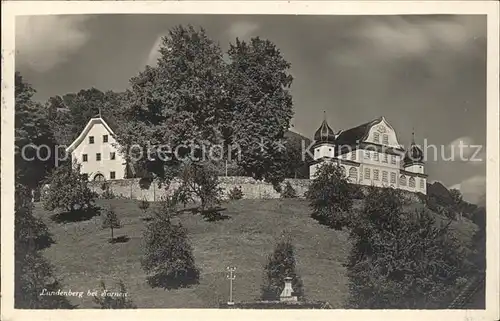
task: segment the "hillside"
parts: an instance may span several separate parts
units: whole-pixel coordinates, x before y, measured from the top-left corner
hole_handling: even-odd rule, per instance
[[[307,299],[329,302],[333,308],[341,308],[347,294],[347,280],[343,263],[349,250],[348,233],[335,231],[319,224],[309,216],[310,211],[306,200],[297,199],[275,200],[240,200],[226,204],[227,210],[223,212],[231,218],[216,222],[205,222],[201,216],[187,212],[178,217],[189,232],[197,265],[201,268],[200,284],[191,288],[175,290],[152,289],[145,281],[145,275],[140,265],[142,234],[145,224],[140,218],[143,214],[137,206],[137,200],[115,200],[99,200],[98,205],[102,207],[113,204],[124,227],[115,231],[115,236],[126,236],[131,239],[125,243],[111,244],[107,242],[110,230],[101,230],[101,217],[95,217],[87,221],[58,224],[49,218],[50,214],[42,210],[38,203],[34,212],[48,224],[56,243],[44,251],[44,255],[54,264],[59,276],[63,279],[64,289],[80,291],[97,288],[99,280],[104,280],[109,287],[114,288],[114,283],[120,279],[124,281],[131,297],[139,308],[179,308],[183,307],[202,308],[217,307],[219,301],[226,301],[228,296],[228,283],[225,268],[231,264],[237,267],[234,289],[235,301],[251,301],[258,298],[267,255],[273,251],[276,241],[284,231],[289,233],[295,246],[298,272],[302,276]],[[474,224],[463,222],[452,225],[461,237],[469,238],[474,231]],[[95,307],[90,297],[72,298],[72,302],[82,308]],[[357,208],[362,202],[356,201]],[[411,207],[421,206],[416,204]]]

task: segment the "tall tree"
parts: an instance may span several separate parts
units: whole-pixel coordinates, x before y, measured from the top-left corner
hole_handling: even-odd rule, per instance
[[[30,84],[24,81],[20,73],[16,71],[15,76],[15,144],[16,148],[15,161],[16,178],[19,184],[23,185],[30,189],[36,188],[54,166],[55,144],[55,140],[42,105],[33,100],[33,96],[36,91]]]
[[[225,129],[228,125],[229,114],[224,76],[226,71],[221,51],[217,43],[210,39],[202,28],[198,30],[191,26],[185,27],[179,26],[172,29],[167,36],[163,37],[157,66],[153,67],[149,66],[137,76],[130,80],[131,87],[127,92],[127,101],[124,112],[127,122],[120,130],[121,143],[127,151],[134,143],[145,148],[138,152],[145,153],[141,166],[146,166],[146,156],[156,156],[156,165],[147,168],[162,178],[164,174],[164,166],[168,161],[154,150],[147,151],[146,146],[167,145],[173,149],[175,161],[188,155],[199,158],[201,145],[206,147],[222,143]]]
[[[236,39],[235,43],[230,45],[228,52],[230,63],[228,67],[228,87],[231,98],[233,115],[231,130],[231,143],[240,147],[241,153],[239,164],[249,175],[257,179],[264,179],[276,185],[286,177],[286,149],[282,144],[285,133],[290,126],[290,121],[293,115],[293,104],[290,89],[293,78],[289,72],[291,64],[285,60],[278,48],[270,41],[256,37],[247,42]]]
[[[464,281],[464,277],[470,268],[467,258],[467,247],[452,235],[449,230],[450,221],[439,225],[430,212],[424,210],[412,212],[405,212],[401,201],[402,196],[399,190],[372,188],[365,200],[364,207],[351,230],[353,245],[347,266],[350,285],[350,306],[357,308],[389,308],[412,309],[445,308]]]

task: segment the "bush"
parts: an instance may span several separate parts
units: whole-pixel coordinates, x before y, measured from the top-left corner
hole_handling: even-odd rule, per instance
[[[349,308],[376,309],[417,309],[446,308],[451,298],[455,295],[462,284],[466,273],[471,269],[466,259],[467,253],[466,247],[449,232],[450,221],[438,225],[431,213],[427,211],[403,212],[402,193],[394,189],[372,188],[366,198],[363,209],[351,227],[351,237],[353,244],[347,266],[349,281],[350,297]]]
[[[100,285],[101,290],[98,295],[93,297],[93,301],[98,304],[101,309],[135,309],[136,307],[133,303],[128,297],[128,293],[122,281],[119,282],[118,285],[120,289],[119,291],[111,291],[106,288],[105,283],[101,280]]]
[[[150,206],[150,204],[144,197],[143,200],[140,201],[138,205],[139,209],[141,209],[144,213],[145,215],[147,211]]]
[[[353,201],[352,196],[353,189],[352,185],[348,183],[346,178],[340,167],[332,163],[324,163],[318,170],[316,178],[312,182],[306,194],[313,212],[311,216],[321,223],[338,230],[349,226],[352,216],[349,212],[352,208]]]
[[[111,241],[115,240],[114,239],[114,229],[116,228],[120,228],[121,224],[119,220],[113,207],[111,205],[110,207],[106,209],[104,218],[102,224],[102,228],[107,229],[105,228],[109,228],[111,231]]]
[[[279,300],[281,292],[283,291],[285,282],[285,277],[292,277],[292,287],[294,291],[293,295],[297,296],[299,300],[304,300],[303,285],[301,278],[296,273],[294,250],[293,246],[288,239],[278,243],[273,253],[268,258],[268,262],[265,267],[264,284],[261,289],[261,296],[262,300]]]
[[[295,190],[290,183],[291,182],[287,182],[285,185],[284,189],[281,192],[281,198],[296,198],[297,196],[297,194]]]
[[[153,287],[162,287],[168,289],[186,287],[192,284],[197,284],[199,280],[199,271],[195,264],[191,246],[187,236],[187,230],[180,224],[172,224],[171,219],[175,214],[176,200],[171,197],[166,199],[154,219],[147,226],[144,236],[144,255],[140,262],[147,274],[147,282]]]
[[[198,197],[201,202],[201,211],[220,204],[221,199],[222,189],[219,184],[218,174],[212,164],[208,163],[194,163],[192,162],[184,164],[180,173],[180,177],[182,184],[179,189],[180,193],[178,196],[183,196],[186,201],[193,198],[192,196]]]
[[[239,200],[243,198],[243,193],[241,189],[241,187],[237,187],[235,186],[228,192],[228,196],[229,200]]]
[[[47,182],[49,186],[47,193],[43,196],[43,204],[45,209],[51,211],[58,208],[73,213],[79,210],[86,210],[91,209],[97,194],[90,190],[88,186],[88,178],[84,175],[80,174],[79,166],[71,167],[71,164],[65,164],[55,169],[52,173]]]

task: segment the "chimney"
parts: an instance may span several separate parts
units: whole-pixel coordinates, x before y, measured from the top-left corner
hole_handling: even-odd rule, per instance
[[[290,277],[285,277],[285,281],[284,279],[285,284],[284,288],[280,296],[280,301],[297,301],[297,297],[293,295],[292,280],[294,280]]]

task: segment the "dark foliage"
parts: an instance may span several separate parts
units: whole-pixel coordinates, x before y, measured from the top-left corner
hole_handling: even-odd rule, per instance
[[[233,200],[238,200],[243,198],[243,193],[241,187],[234,186],[228,193],[228,199]]]
[[[296,198],[297,196],[297,194],[295,190],[291,184],[289,183],[291,182],[286,182],[284,189],[281,192],[281,198]]]
[[[285,277],[292,277],[292,287],[294,291],[293,295],[297,296],[299,300],[304,300],[304,292],[302,280],[296,272],[296,265],[293,246],[288,239],[278,243],[273,253],[268,257],[268,261],[265,267],[264,285],[261,288],[261,300],[279,300],[281,292],[283,291],[285,283]]]
[[[114,229],[120,228],[121,226],[120,220],[119,220],[113,207],[109,206],[105,211],[102,223],[102,228],[106,229],[109,228],[111,232],[111,237],[110,241],[113,242],[114,240]]]
[[[350,298],[349,307],[375,309],[380,308],[419,309],[445,308],[450,299],[465,281],[464,277],[471,268],[466,258],[468,249],[449,232],[449,222],[438,224],[432,214],[427,211],[403,212],[401,192],[393,189],[371,188],[365,202],[364,207],[351,229],[352,248],[347,266],[350,285]]]
[[[104,282],[102,280],[100,283],[100,290],[97,296],[94,296],[93,301],[102,309],[135,309],[136,307],[128,296],[128,293],[124,284],[121,280],[118,284],[119,291],[107,289]]]
[[[147,224],[147,228],[144,235],[144,255],[141,261],[141,265],[147,274],[147,282],[153,287],[162,287],[166,289],[170,289],[189,286],[193,284],[197,284],[199,279],[199,271],[195,264],[192,248],[189,242],[186,229],[180,224],[175,224],[171,222],[171,218],[175,215],[176,200],[168,197],[163,203],[153,220]]]
[[[353,202],[352,197],[353,186],[347,182],[346,178],[340,167],[332,163],[326,163],[318,168],[316,177],[312,182],[306,194],[307,199],[310,201],[310,206],[313,210],[312,217],[321,223],[335,229],[340,230],[345,227],[349,227],[350,222],[353,218],[351,211]]]

